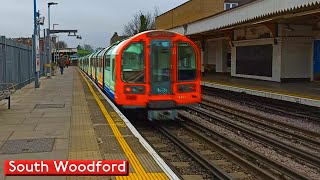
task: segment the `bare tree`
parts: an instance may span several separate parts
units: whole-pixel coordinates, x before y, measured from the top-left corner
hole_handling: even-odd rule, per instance
[[[99,51],[103,49],[102,47],[98,47],[98,49],[97,47],[95,51]]]
[[[141,32],[149,30],[155,29],[155,19],[159,14],[159,9],[157,8],[156,7],[153,13],[140,11],[132,17],[134,18],[124,26],[124,35],[127,36],[132,36]]]
[[[94,51],[92,46],[87,44],[84,44],[84,48],[83,46],[84,50],[89,50],[87,51],[93,52]]]
[[[58,41],[56,44],[56,46],[59,50],[60,49],[68,48],[68,46],[66,42],[62,41]]]

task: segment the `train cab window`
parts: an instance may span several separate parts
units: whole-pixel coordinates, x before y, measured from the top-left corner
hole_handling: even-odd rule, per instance
[[[190,44],[186,43],[178,43],[178,81],[188,81],[195,80],[196,78],[197,67],[196,60],[196,56],[195,52],[193,48]]]
[[[150,78],[152,82],[164,82],[171,81],[171,65],[172,61],[171,54],[171,47],[172,49],[171,41],[162,40],[160,41],[156,40],[152,42],[151,49],[151,54],[150,63],[152,68],[150,69],[151,73],[151,74]]]
[[[145,81],[145,60],[144,47],[144,43],[140,42],[136,42],[138,43],[133,43],[131,44],[123,51],[122,56],[122,60],[121,65],[122,69],[122,79],[124,82],[135,83],[144,83]]]

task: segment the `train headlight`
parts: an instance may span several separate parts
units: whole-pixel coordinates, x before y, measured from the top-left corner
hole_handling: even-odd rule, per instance
[[[126,93],[130,93],[131,92],[131,88],[130,87],[126,87],[125,90]]]
[[[125,86],[124,89],[124,93],[127,94],[145,94],[145,87],[143,86]]]
[[[196,92],[196,84],[181,84],[179,85],[178,86],[178,92],[180,93],[195,92]]]

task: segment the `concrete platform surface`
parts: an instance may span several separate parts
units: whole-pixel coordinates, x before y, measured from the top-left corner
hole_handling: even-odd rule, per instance
[[[259,80],[252,79],[231,77],[229,74],[223,74],[216,73],[212,74],[206,74],[202,79],[202,85],[210,87],[238,92],[245,92],[248,94],[264,97],[281,100],[313,106],[320,107],[320,82],[285,82],[281,83]]]
[[[34,89],[34,83],[30,84],[17,91],[12,97],[12,108],[8,111],[6,101],[0,101],[0,151],[1,175],[0,179],[92,179],[169,179],[170,175],[168,176],[164,170],[166,165],[159,163],[155,155],[146,150],[146,145],[141,145],[141,139],[127,127],[131,126],[128,121],[124,122],[123,117],[118,115],[118,110],[114,110],[112,106],[100,93],[95,87],[93,83],[88,79],[75,67],[70,67],[65,70],[64,75],[54,75],[51,79],[41,78],[41,88]],[[3,160],[14,160],[16,159],[54,159],[58,160],[69,159],[84,160],[89,159],[97,160],[124,159],[129,160],[130,166],[130,177],[11,177],[3,177]],[[12,150],[10,144],[22,144],[28,142],[30,148]]]

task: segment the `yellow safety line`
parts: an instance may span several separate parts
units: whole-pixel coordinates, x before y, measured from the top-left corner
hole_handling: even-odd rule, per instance
[[[230,86],[233,87],[246,89],[250,90],[261,91],[272,93],[283,95],[294,96],[300,98],[306,98],[314,100],[320,100],[320,98],[319,97],[303,95],[298,93],[290,93],[281,91],[277,91],[269,89],[261,88],[250,87],[238,85],[223,82],[213,81],[202,81],[206,83],[217,84],[226,86]]]
[[[115,123],[108,112],[107,111],[105,107],[92,87],[81,71],[78,69],[81,75],[84,79],[88,86],[91,92],[99,106],[102,112],[110,126],[116,138],[127,157],[135,172],[136,173],[131,174],[134,178],[132,179],[142,179],[140,178],[146,179],[150,179],[150,175],[154,173],[149,173],[147,174],[140,162],[132,150],[123,137],[121,133],[117,127]],[[164,179],[168,179],[168,177],[163,173],[159,173],[164,175],[162,175],[163,180]],[[126,179],[127,179],[127,177],[120,177]],[[129,176],[128,178],[131,179]]]

